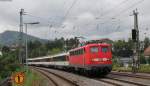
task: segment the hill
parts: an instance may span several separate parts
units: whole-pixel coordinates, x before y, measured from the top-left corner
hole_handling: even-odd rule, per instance
[[[19,36],[19,32],[15,31],[6,31],[0,34],[0,44],[3,45],[9,45],[16,44],[18,42]],[[24,39],[27,35],[28,39],[28,40],[33,41],[37,40],[38,41],[42,42],[43,43],[47,42],[49,40],[41,39],[39,38],[34,36],[23,34]]]

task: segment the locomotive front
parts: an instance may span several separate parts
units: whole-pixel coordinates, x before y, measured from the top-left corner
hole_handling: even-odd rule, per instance
[[[87,57],[88,61],[87,64],[89,69],[93,71],[95,71],[99,73],[103,73],[105,75],[109,73],[112,69],[112,60],[111,45],[109,44],[92,44],[88,46],[87,52],[89,53],[87,55],[88,59]]]

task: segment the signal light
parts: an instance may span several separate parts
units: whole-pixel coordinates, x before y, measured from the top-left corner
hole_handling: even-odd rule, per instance
[[[136,39],[136,35],[137,35],[136,29],[132,29],[132,39],[135,43]]]

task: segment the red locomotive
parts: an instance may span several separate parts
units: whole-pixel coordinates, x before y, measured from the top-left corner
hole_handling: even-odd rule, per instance
[[[79,71],[83,69],[90,72],[107,74],[111,71],[112,67],[112,59],[111,48],[110,44],[107,44],[102,43],[98,44],[88,44],[84,46],[70,50],[69,53],[69,62],[70,66],[77,68]]]

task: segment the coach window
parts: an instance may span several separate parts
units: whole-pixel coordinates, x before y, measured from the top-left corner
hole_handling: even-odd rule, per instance
[[[77,51],[77,55],[81,54],[80,53],[78,49]]]
[[[76,52],[75,50],[73,55],[77,54],[76,53]]]
[[[71,51],[70,54],[71,55],[73,55]]]
[[[77,50],[77,55],[79,55],[79,50]]]
[[[83,54],[83,49],[81,49],[80,52],[80,54]]]
[[[28,60],[28,62],[34,62],[32,60]]]
[[[78,55],[80,55],[80,48],[78,51]]]
[[[84,53],[84,49],[81,49],[80,52],[80,54],[83,54]]]
[[[98,47],[94,46],[95,47],[91,47],[90,50],[92,53],[97,53],[98,51]]]
[[[76,50],[76,55],[78,55],[78,50]]]
[[[75,55],[75,51],[73,51],[73,55]]]
[[[79,50],[79,55],[83,54],[82,53],[82,49]]]
[[[75,55],[77,55],[77,49],[75,52]]]

